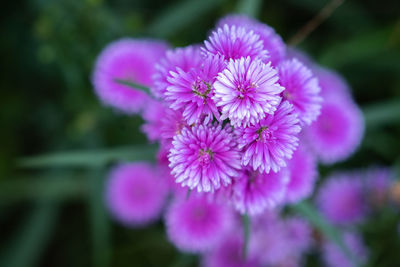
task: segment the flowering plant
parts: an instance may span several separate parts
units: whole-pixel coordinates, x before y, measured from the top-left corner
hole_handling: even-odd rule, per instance
[[[92,80],[97,95],[104,104],[122,112],[141,115],[144,120],[142,130],[150,141],[160,144],[156,164],[142,163],[125,163],[114,168],[110,174],[106,200],[111,213],[126,226],[140,227],[157,219],[163,211],[164,204],[168,202],[164,218],[169,239],[180,250],[203,255],[203,266],[290,266],[299,264],[302,256],[312,244],[310,225],[303,218],[293,217],[280,218],[279,214],[287,204],[296,204],[313,194],[318,175],[317,163],[332,164],[347,159],[358,148],[364,132],[363,117],[346,83],[338,74],[315,63],[304,54],[287,46],[278,34],[269,26],[251,18],[240,15],[230,15],[221,19],[204,43],[180,48],[171,48],[162,40],[122,39],[107,46],[98,57],[93,73]],[[350,174],[337,174],[341,176],[328,181],[319,193],[318,202],[322,212],[332,223],[341,225],[360,221],[367,211],[361,183]],[[365,260],[366,251],[355,233],[347,233],[343,240],[360,260]],[[344,265],[351,264],[344,252],[327,242],[325,248],[327,264],[334,266],[335,259],[339,259]],[[331,199],[340,192],[344,197],[338,202]],[[243,215],[244,227],[240,225],[239,215]]]

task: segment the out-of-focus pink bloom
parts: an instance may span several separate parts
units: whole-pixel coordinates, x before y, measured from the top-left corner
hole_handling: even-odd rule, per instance
[[[231,211],[228,206],[216,202],[209,199],[204,195],[199,195],[193,191],[189,198],[181,197],[177,197],[167,211],[165,220],[168,236],[172,243],[178,247],[181,251],[196,252],[202,252],[210,250],[216,246],[230,229],[233,219]]]
[[[140,226],[145,225],[157,219],[160,215],[168,193],[168,187],[165,181],[161,178],[156,176],[158,173],[154,171],[154,167],[147,163],[136,162],[138,163],[121,164],[112,169],[109,178],[106,189],[106,199],[107,205],[110,211],[115,218],[124,224],[130,226]]]
[[[294,153],[291,160],[288,161],[288,168],[290,175],[289,181],[287,186],[286,195],[286,201],[290,203],[295,203],[307,197],[312,193],[318,173],[317,168],[317,164],[314,156],[304,145],[300,145]]]
[[[155,63],[165,54],[167,47],[166,43],[156,40],[138,40],[125,38],[114,42],[108,45],[101,53],[97,59],[92,76],[92,82],[94,86],[96,94],[105,105],[110,106],[127,113],[137,113],[143,108],[149,98],[147,94],[140,89],[134,89],[127,85],[124,85],[116,81],[117,79],[136,83],[147,86],[152,86],[152,76],[155,71]]]
[[[262,213],[267,209],[271,209],[282,203],[284,199],[288,178],[288,172],[284,169],[276,173],[272,172],[266,174],[250,170],[243,171],[241,176],[237,179],[235,179],[229,191],[229,198],[232,202],[235,208],[242,214],[256,215]]]
[[[358,173],[336,173],[327,178],[327,180],[322,184],[318,193],[317,200],[318,207],[327,219],[333,223],[338,224],[348,224],[360,222],[365,217],[367,208],[365,198],[363,192],[363,185]]]
[[[334,243],[330,242],[326,242],[323,247],[323,258],[326,266],[331,267],[350,267],[355,266],[354,262],[350,259],[348,254],[347,256],[338,245]],[[358,264],[361,266],[366,263],[368,252],[360,236],[354,233],[347,232],[343,236],[343,240],[350,253],[359,260]]]
[[[332,164],[336,162],[344,160],[353,154],[361,142],[364,131],[364,122],[362,113],[356,104],[350,98],[338,97],[332,95],[325,98],[322,106],[321,113],[317,120],[310,127],[306,128],[306,137],[310,146],[317,156],[320,161],[326,164]]]

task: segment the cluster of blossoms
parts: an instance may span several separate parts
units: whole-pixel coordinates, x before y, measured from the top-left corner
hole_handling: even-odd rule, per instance
[[[299,218],[278,218],[279,209],[286,204],[298,202],[311,195],[318,175],[317,163],[330,164],[346,159],[356,150],[363,136],[363,120],[361,112],[353,100],[348,86],[338,74],[317,65],[298,52],[290,50],[272,28],[246,16],[230,15],[220,20],[214,30],[203,44],[171,49],[164,41],[152,40],[122,39],[107,46],[98,58],[92,78],[96,93],[104,104],[128,114],[141,114],[145,122],[141,129],[151,142],[160,143],[156,166],[146,163],[126,163],[118,166],[111,172],[107,190],[107,203],[114,216],[126,225],[137,226],[146,224],[158,218],[163,210],[165,203],[169,202],[164,216],[168,237],[180,250],[204,254],[204,266],[297,266],[301,260],[301,256],[311,245],[311,231],[307,223]],[[241,213],[252,217],[252,233],[247,257],[243,258],[241,252],[242,241],[237,220]],[[150,88],[150,95],[139,88],[133,88],[137,83]],[[173,196],[171,201],[166,201],[169,193]],[[321,203],[330,202],[324,198]]]

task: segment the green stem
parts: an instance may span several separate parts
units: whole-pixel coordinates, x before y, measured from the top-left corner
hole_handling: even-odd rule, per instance
[[[244,236],[243,245],[242,256],[244,260],[247,256],[249,239],[250,237],[250,219],[247,213],[242,216],[243,232]]]
[[[125,85],[137,90],[138,89],[143,91],[149,94],[150,94],[150,89],[146,86],[133,82],[127,80],[119,79],[114,79],[114,81],[120,84]]]

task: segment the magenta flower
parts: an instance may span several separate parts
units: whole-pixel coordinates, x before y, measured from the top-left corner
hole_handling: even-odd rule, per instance
[[[318,66],[313,68],[313,72],[318,79],[319,84],[321,88],[321,95],[328,100],[331,96],[336,97],[342,97],[346,99],[351,98],[351,91],[347,83],[339,74],[332,70]]]
[[[323,246],[323,258],[326,266],[331,267],[351,267],[356,265],[352,262],[349,258],[336,243],[330,242],[326,242]],[[368,252],[361,238],[358,234],[348,232],[343,235],[343,240],[347,248],[349,248],[350,252],[354,256],[359,260],[358,264],[361,266],[367,261]]]
[[[143,111],[142,116],[145,122],[141,127],[142,132],[144,132],[149,140],[153,142],[161,139],[163,133],[162,129],[163,123],[163,119],[168,108],[165,107],[162,102],[157,101],[153,100],[149,100]]]
[[[361,142],[364,130],[364,126],[363,115],[358,107],[350,98],[336,97],[332,95],[328,98],[325,98],[322,106],[321,113],[317,120],[310,127],[306,128],[306,136],[311,147],[321,162],[327,164],[331,164],[345,159],[352,155]]]
[[[154,66],[156,70],[154,76],[153,74],[154,85],[151,89],[154,96],[158,98],[164,98],[164,95],[167,90],[167,88],[170,84],[167,79],[171,71],[176,72],[177,68],[181,69],[182,71],[187,72],[193,68],[197,68],[201,66],[203,59],[201,55],[199,46],[188,46],[183,48],[177,48],[173,50],[167,51],[165,56]]]
[[[316,120],[320,113],[322,99],[319,94],[321,89],[318,84],[318,80],[308,68],[296,59],[284,61],[278,65],[279,78],[280,83],[285,89],[282,94],[284,99],[293,104],[295,112],[298,113],[298,117],[301,123],[309,125]]]
[[[232,125],[239,126],[243,125],[245,127],[252,124],[256,124],[268,114],[274,113],[281,100],[280,93],[285,89],[277,83],[278,80],[277,71],[268,64],[267,65],[257,60],[253,60],[249,57],[236,60],[230,60],[225,70],[219,74],[217,80],[214,84],[215,94],[213,98],[217,106],[221,108],[222,115],[221,120],[229,118]]]
[[[155,70],[154,66],[157,60],[165,54],[167,47],[166,43],[156,40],[147,40],[121,39],[110,44],[103,50],[97,59],[92,76],[92,83],[95,89],[96,94],[105,105],[110,106],[127,113],[137,113],[146,105],[148,98],[147,94],[139,89],[134,89],[126,85],[118,83],[116,79],[129,81],[147,86],[152,86],[152,76]]]
[[[226,23],[230,27],[234,25],[237,27],[243,27],[248,31],[253,30],[255,34],[258,34],[263,42],[264,49],[268,51],[269,57],[267,61],[271,61],[272,65],[276,66],[280,61],[284,59],[286,51],[286,46],[283,41],[281,37],[275,32],[273,28],[256,20],[244,15],[227,15],[218,21],[217,28],[223,28]]]
[[[389,195],[389,191],[391,186],[393,182],[392,179],[395,175],[391,169],[384,167],[371,167],[366,170],[365,177],[366,175],[365,183],[366,195],[370,203],[375,207],[379,207],[383,206],[388,199]]]
[[[333,223],[338,224],[347,224],[358,223],[365,217],[367,209],[366,203],[363,192],[363,186],[359,176],[355,173],[338,173],[332,175],[322,184],[317,197],[317,203],[319,208],[326,218]]]
[[[192,189],[197,188],[197,191],[212,192],[220,187],[221,185],[226,186],[231,183],[233,178],[237,177],[240,166],[240,155],[230,127],[222,128],[219,124],[209,125],[204,124],[189,128],[187,127],[182,130],[180,135],[175,136],[172,143],[173,147],[170,152],[169,156],[171,172],[175,177],[177,182]]]
[[[196,193],[192,193],[188,200],[186,197],[178,197],[170,206],[166,214],[165,220],[168,236],[172,243],[182,251],[195,252],[202,252],[210,250],[218,244],[230,228],[233,220],[231,210],[225,205],[220,204]]]
[[[160,127],[161,133],[161,137],[164,139],[168,139],[170,142],[174,136],[180,134],[183,128],[187,126],[189,126],[182,116],[182,112],[179,110],[173,110],[169,108],[167,108],[165,112],[165,114],[163,114],[161,128]]]
[[[286,101],[281,104],[273,115],[268,115],[258,123],[247,128],[237,128],[236,134],[239,144],[239,149],[243,149],[242,164],[245,166],[250,165],[255,170],[268,173],[271,171],[278,172],[281,167],[286,167],[286,160],[291,158],[294,151],[298,145],[298,139],[297,135],[301,129],[297,115],[293,112],[293,108],[291,104]]]
[[[226,235],[226,236],[222,242],[220,242],[216,248],[208,252],[203,256],[202,265],[204,267],[261,267],[258,257],[251,251],[249,251],[245,259],[243,256],[243,246],[244,244],[241,232],[234,231],[231,233]]]
[[[286,219],[285,223],[289,238],[292,245],[297,253],[301,254],[306,252],[310,249],[313,244],[312,229],[309,223],[305,220],[301,218],[297,217],[292,217],[287,219]]]
[[[288,169],[290,174],[290,178],[287,186],[286,197],[286,201],[290,203],[295,203],[307,197],[312,193],[318,173],[317,168],[317,164],[314,155],[306,148],[301,144],[294,153],[291,160],[288,163]]]
[[[212,121],[213,117],[219,118],[219,112],[212,98],[214,91],[213,85],[218,73],[225,68],[225,62],[222,57],[214,56],[208,56],[204,61],[201,67],[186,72],[179,68],[174,72],[170,72],[170,76],[167,80],[172,84],[167,87],[166,100],[171,103],[170,107],[175,110],[183,110],[183,116],[189,125],[201,122],[203,119],[205,123]]]
[[[243,214],[256,215],[261,213],[268,209],[274,208],[283,202],[288,179],[288,172],[284,169],[276,173],[270,172],[269,174],[261,173],[250,170],[245,170],[238,179],[235,179],[229,191],[229,198],[238,211]]]
[[[136,162],[138,163],[121,164],[115,167],[110,174],[106,189],[106,200],[108,208],[117,220],[129,226],[140,226],[145,225],[157,219],[160,215],[168,193],[168,187],[164,180],[156,176],[157,172],[154,171],[154,167],[149,164]]]
[[[203,54],[219,55],[227,59],[238,59],[242,57],[249,57],[252,59],[257,59],[266,60],[268,57],[268,51],[264,50],[263,42],[258,34],[256,34],[251,30],[249,30],[243,27],[240,27],[224,25],[223,27],[218,29],[212,33],[208,40],[204,42],[204,47],[202,47]]]

